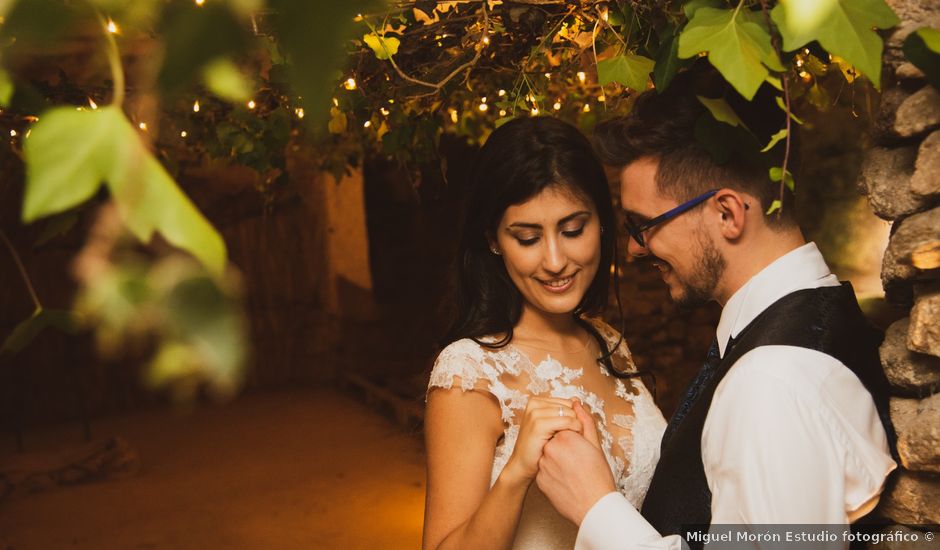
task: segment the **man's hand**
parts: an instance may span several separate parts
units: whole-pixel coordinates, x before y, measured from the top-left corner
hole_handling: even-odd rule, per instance
[[[600,447],[599,439],[593,418],[577,400],[573,407],[576,415],[583,425],[583,436],[573,431],[558,432],[545,446],[539,464],[539,472],[536,479],[539,488],[548,498],[560,514],[579,526],[590,508],[603,496],[616,490],[610,467]]]

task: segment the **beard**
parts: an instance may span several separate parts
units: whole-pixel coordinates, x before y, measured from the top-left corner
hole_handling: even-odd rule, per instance
[[[705,304],[714,299],[715,290],[725,270],[726,262],[721,253],[710,238],[700,233],[699,241],[700,247],[700,253],[692,270],[693,276],[687,279],[681,277],[673,270],[680,287],[680,294],[673,299],[681,309],[691,309]]]

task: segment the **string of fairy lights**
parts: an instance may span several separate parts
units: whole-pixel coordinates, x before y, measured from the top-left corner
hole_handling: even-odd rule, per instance
[[[558,93],[543,103],[541,96],[537,96],[536,88],[547,89],[552,82],[553,75],[550,71],[541,74],[547,80],[537,86],[523,71],[521,80],[511,92],[501,88],[495,92],[499,99],[494,103],[489,95],[480,95],[470,108],[483,116],[497,115],[501,118],[519,115],[517,105],[524,104],[529,114],[534,117],[544,113],[562,111],[566,104],[580,113],[591,113],[593,104],[606,104],[607,99],[605,87],[597,84],[596,75],[589,76],[587,71],[581,69],[574,74],[575,78],[559,84],[568,86],[572,83],[584,90],[584,99],[567,101]],[[811,55],[809,49],[804,49],[795,60],[796,73],[805,84],[813,81],[815,75],[808,71],[806,65]],[[338,82],[337,91],[368,93],[360,87],[356,74],[348,73]],[[469,113],[462,108],[465,104],[448,106],[441,112],[446,113],[444,119],[456,126]],[[391,113],[388,106],[380,106],[375,114],[361,122],[361,128],[382,131],[376,127],[377,113],[386,119]],[[297,120],[305,117],[304,107],[289,104],[289,98],[285,97],[285,107]],[[11,140],[28,138],[30,134],[27,124],[18,129],[14,128],[9,130]],[[106,20],[106,29],[110,34],[121,35],[121,28],[111,17]],[[259,112],[259,104],[253,97],[243,104],[248,111]],[[496,41],[486,30],[481,41],[483,47],[494,45]],[[200,113],[204,106],[198,97],[193,100],[191,108],[193,113]],[[89,96],[87,107],[79,105],[78,110],[99,109],[96,101]],[[139,119],[135,126],[142,132],[149,132],[148,122]],[[179,137],[185,140],[190,136],[190,130],[178,127]],[[439,47],[443,47],[441,40],[451,35],[444,33],[435,36]],[[39,121],[37,116],[23,116],[22,120],[27,123]],[[340,102],[335,96],[332,101],[334,109],[340,110]],[[205,6],[207,0],[193,0],[197,7]],[[366,18],[359,13],[353,20],[362,23]],[[384,77],[386,81],[390,80],[391,63]],[[391,97],[387,100],[389,107],[396,102]],[[510,101],[511,109],[506,109],[508,95]],[[383,121],[382,129],[389,130]],[[606,12],[600,15],[606,20]],[[523,98],[523,103],[514,98]],[[257,23],[253,24],[257,33]],[[829,56],[829,64],[834,60]]]

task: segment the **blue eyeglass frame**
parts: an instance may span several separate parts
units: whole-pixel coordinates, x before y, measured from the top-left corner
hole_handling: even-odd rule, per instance
[[[646,247],[645,240],[642,233],[654,227],[672,219],[703,203],[717,193],[721,189],[712,189],[701,195],[683,203],[652,219],[638,226],[635,225],[627,214],[624,224],[626,230],[631,237],[642,247]]]

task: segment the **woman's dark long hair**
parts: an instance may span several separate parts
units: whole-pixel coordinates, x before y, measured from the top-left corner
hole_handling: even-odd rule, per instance
[[[511,120],[494,131],[478,154],[462,204],[462,229],[455,259],[455,317],[444,339],[445,345],[463,338],[470,338],[487,347],[499,348],[509,344],[513,336],[513,329],[520,319],[524,299],[507,272],[502,258],[491,251],[488,236],[494,235],[505,211],[509,206],[523,203],[550,187],[565,189],[592,203],[597,211],[601,227],[601,259],[594,279],[572,315],[597,341],[603,352],[601,359],[611,372],[617,373],[608,360],[612,352],[595,329],[583,316],[600,314],[607,305],[612,266],[616,266],[616,225],[606,175],[589,142],[576,128],[558,119],[547,117],[528,117]],[[486,343],[479,339],[492,335],[504,335],[499,341]]]

